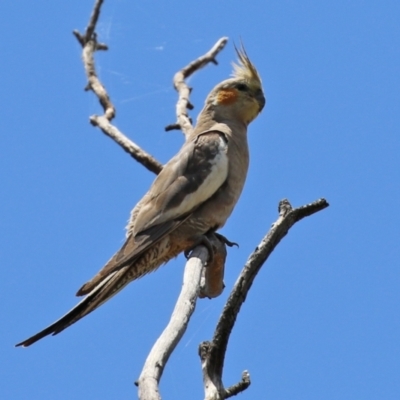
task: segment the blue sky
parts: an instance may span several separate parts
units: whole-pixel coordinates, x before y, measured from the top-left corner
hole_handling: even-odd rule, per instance
[[[229,250],[223,295],[215,300],[200,300],[187,332],[167,366],[161,384],[162,399],[202,398],[203,392],[197,345],[210,337],[227,296],[244,262],[277,217],[277,203],[286,196],[295,207],[325,196],[332,206],[294,226],[260,273],[239,316],[229,344],[223,381],[228,386],[239,381],[243,369],[249,369],[253,383],[240,399],[400,399],[400,282],[399,263],[400,77],[400,3],[396,1],[271,1],[207,0],[202,2],[106,0],[98,28],[99,38],[110,46],[110,50],[97,55],[98,71],[117,109],[116,126],[163,163],[175,154],[184,140],[179,132],[164,133],[164,126],[174,121],[176,95],[171,84],[173,73],[210,48],[222,35],[231,38],[227,48],[218,56],[219,66],[210,65],[191,78],[196,117],[211,87],[229,76],[234,53],[232,42],[242,39],[263,80],[268,102],[262,114],[250,127],[251,166],[245,190],[223,233],[241,246]],[[0,257],[3,274],[1,282],[0,397],[6,399],[130,399],[136,396],[133,382],[137,379],[147,353],[166,324],[180,289],[184,260],[182,256],[148,277],[133,283],[104,306],[58,336],[47,338],[28,349],[15,349],[13,345],[57,319],[76,303],[75,291],[94,275],[123,242],[125,226],[130,210],[147,190],[154,177],[87,121],[90,115],[101,111],[92,93],[84,92],[85,78],[80,58],[81,49],[70,31],[85,27],[94,2],[30,2],[17,0],[1,4],[0,23],[2,61],[0,65],[1,154],[0,161]]]

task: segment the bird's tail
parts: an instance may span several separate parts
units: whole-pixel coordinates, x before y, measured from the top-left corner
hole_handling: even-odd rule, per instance
[[[179,254],[185,247],[181,242],[177,243],[172,249],[168,237],[162,237],[146,234],[139,240],[128,238],[121,250],[116,253],[106,265],[92,280],[87,283],[78,291],[77,296],[85,295],[82,301],[61,318],[35,335],[15,345],[20,346],[27,347],[46,336],[51,335],[56,335],[85,316],[93,311],[116,294],[130,282],[156,269],[163,263]],[[169,232],[173,227],[181,225],[182,221],[178,221],[167,226],[168,230],[161,230],[161,233]],[[147,251],[150,247],[152,251]]]
[[[89,293],[87,295],[84,299],[62,317],[58,320],[35,335],[17,344],[16,347],[20,346],[27,347],[46,336],[51,335],[56,335],[85,316],[93,311],[116,294],[131,281],[124,276],[127,273],[128,267],[124,267],[108,276]]]

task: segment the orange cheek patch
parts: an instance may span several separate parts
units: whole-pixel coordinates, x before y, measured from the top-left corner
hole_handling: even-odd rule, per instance
[[[237,90],[235,89],[222,89],[224,90],[220,90],[217,96],[217,100],[218,104],[227,105],[233,104],[236,100],[238,96]]]

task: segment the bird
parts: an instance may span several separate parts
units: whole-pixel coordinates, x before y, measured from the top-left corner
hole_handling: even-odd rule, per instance
[[[122,246],[96,275],[78,290],[76,296],[85,296],[76,306],[55,322],[36,334],[15,345],[26,347],[49,335],[56,335],[93,311],[116,294],[131,282],[155,270],[160,266],[183,252],[188,255],[193,248],[201,243],[206,245],[212,259],[212,249],[206,235],[214,232],[223,227],[235,207],[244,186],[249,164],[249,151],[247,137],[247,126],[257,117],[264,107],[266,102],[259,73],[249,58],[243,44],[239,49],[235,47],[238,59],[233,65],[232,76],[216,85],[206,98],[204,106],[197,119],[196,125],[185,141],[178,153],[165,165],[152,184],[149,190],[132,210],[127,227],[126,240]]]

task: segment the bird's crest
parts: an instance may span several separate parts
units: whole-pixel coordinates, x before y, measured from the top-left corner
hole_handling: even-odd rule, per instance
[[[261,86],[261,79],[259,75],[257,70],[250,60],[248,56],[242,43],[239,49],[235,46],[235,49],[238,56],[238,63],[233,63],[233,71],[232,75],[234,78],[243,79],[258,86]]]

